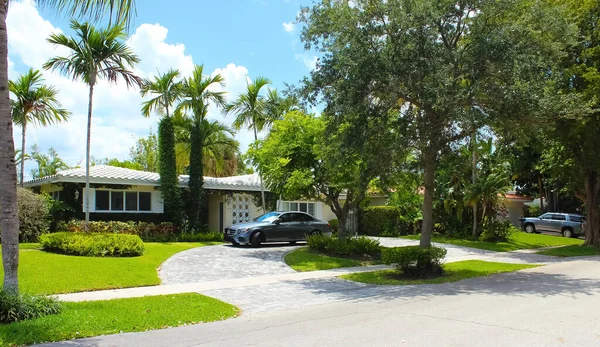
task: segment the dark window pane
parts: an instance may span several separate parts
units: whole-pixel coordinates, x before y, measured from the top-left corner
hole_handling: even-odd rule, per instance
[[[279,218],[281,219],[281,222],[291,222],[292,220],[292,214],[290,213],[284,213],[286,214],[282,214]]]
[[[315,214],[315,204],[313,203],[308,203],[308,212],[309,214],[314,216]]]
[[[555,220],[563,220],[563,221],[565,220],[565,216],[563,215],[553,215],[552,219]]]
[[[126,200],[125,204],[127,212],[128,211],[137,211],[138,204],[137,197],[137,192],[126,192]]]
[[[112,191],[111,194],[111,211],[122,211],[124,207],[123,196],[123,192],[116,191]]]
[[[307,222],[314,221],[314,219],[308,215],[299,213],[295,213],[297,214],[294,214],[294,221],[303,222]]]
[[[307,207],[307,203],[299,203],[299,211],[302,212],[306,212],[304,213],[308,212]]]
[[[95,209],[99,211],[105,211],[109,210],[109,191],[105,191],[97,190],[95,193]]]
[[[139,210],[142,211],[151,211],[151,193],[149,192],[139,192]]]
[[[572,215],[569,216],[570,220],[570,221],[577,222],[582,222],[582,221],[581,217]]]

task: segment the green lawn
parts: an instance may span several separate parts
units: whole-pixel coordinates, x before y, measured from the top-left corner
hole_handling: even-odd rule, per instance
[[[156,285],[160,283],[157,267],[169,257],[181,251],[196,247],[208,245],[215,243],[145,243],[145,251],[142,256],[121,258],[113,257],[87,257],[63,255],[46,252],[35,248],[31,243],[24,246],[20,252],[19,278],[21,292],[35,294],[54,294],[117,288]],[[0,276],[3,276],[3,271],[0,266]]]
[[[287,264],[295,270],[300,272],[324,270],[347,267],[352,267],[370,265],[374,263],[372,262],[346,258],[334,257],[310,251],[308,247],[297,249],[285,255],[284,259]]]
[[[431,238],[433,242],[444,243],[467,247],[482,249],[500,252],[505,252],[523,249],[532,249],[557,246],[579,245],[583,244],[583,240],[560,237],[561,236],[555,236],[539,234],[530,234],[523,232],[515,232],[509,242],[500,242],[496,243],[453,238],[448,237],[441,235],[435,235]],[[409,239],[418,240],[421,235],[411,235],[403,237]]]
[[[340,278],[364,283],[382,285],[404,285],[427,284],[437,284],[449,282],[453,282],[470,278],[486,276],[499,273],[516,271],[539,266],[540,265],[514,264],[481,261],[477,260],[469,260],[443,264],[445,274],[439,277],[430,279],[412,280],[403,279],[399,278],[397,270],[386,270],[351,274],[340,276]]]
[[[588,256],[595,256],[600,255],[600,248],[595,248],[595,247],[575,245],[576,246],[567,246],[555,248],[544,250],[537,252],[538,254],[554,256],[563,257]]]
[[[16,346],[51,341],[60,341],[70,339],[128,332],[143,331],[204,322],[210,322],[230,318],[239,314],[239,309],[233,306],[218,300],[198,294],[178,294],[137,298],[71,303],[64,303],[64,308],[62,313],[31,320],[4,325],[0,325],[0,345]]]

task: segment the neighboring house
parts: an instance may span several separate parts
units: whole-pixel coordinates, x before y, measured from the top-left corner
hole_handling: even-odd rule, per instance
[[[504,215],[499,215],[499,218],[507,220],[515,227],[520,228],[520,223],[519,218],[524,217],[524,210],[525,204],[533,201],[533,198],[517,195],[515,191],[511,191],[499,197],[499,204],[505,208],[507,213]]]
[[[90,220],[106,220],[164,222],[164,207],[160,191],[160,174],[102,165],[90,166],[90,187],[89,198]],[[262,213],[255,203],[260,198],[260,182],[257,174],[218,178],[204,177],[204,187],[207,198],[208,219],[207,223],[210,230],[221,230],[232,224],[248,221]],[[58,172],[57,174],[33,180],[25,183],[25,187],[45,192],[69,205],[75,210],[74,216],[81,219],[85,206],[85,168],[77,168]],[[336,218],[330,208],[322,202],[310,201],[277,201],[277,209],[281,211],[303,211],[326,221]],[[386,200],[384,196],[371,196],[371,205],[384,205]],[[179,175],[181,188],[188,188],[189,175]]]

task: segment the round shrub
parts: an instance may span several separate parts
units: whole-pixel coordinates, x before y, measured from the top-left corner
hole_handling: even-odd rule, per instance
[[[50,297],[38,296],[34,296],[23,294],[16,294],[0,291],[0,324],[8,324],[14,322],[42,317],[47,315],[60,313],[62,309],[61,303]]]
[[[370,258],[379,258],[381,251],[381,247],[378,240],[363,236],[358,237],[346,238],[345,240],[335,237],[330,237],[322,235],[316,235],[307,237],[307,243],[310,249],[319,252],[330,255],[351,257]]]
[[[394,265],[406,278],[423,278],[442,274],[442,262],[447,252],[445,248],[434,247],[422,248],[419,246],[406,246],[404,247],[386,248],[382,249],[382,260],[385,264]]]
[[[138,235],[103,233],[81,233],[59,232],[59,233],[47,234],[40,236],[40,243],[43,249],[47,251],[72,255],[101,257],[105,256],[124,257],[141,256],[144,251],[144,243]]]
[[[389,236],[394,237],[396,236],[412,234],[414,230],[414,223],[411,222],[402,217],[400,208],[393,206],[374,206],[362,209],[360,221],[361,225],[361,230],[364,234],[372,236]]]
[[[49,221],[50,206],[46,198],[27,189],[18,187],[17,190],[18,208],[19,226],[19,238],[20,242],[37,242],[40,235],[48,231]]]
[[[504,220],[504,221],[493,219],[485,224],[482,232],[479,239],[482,241],[491,242],[507,242],[511,237],[514,231],[519,231],[511,225],[509,221]]]

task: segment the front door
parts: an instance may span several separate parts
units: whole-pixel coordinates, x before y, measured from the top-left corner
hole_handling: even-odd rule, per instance
[[[219,226],[219,231],[224,231],[224,204],[225,203],[221,202],[219,204],[219,221],[218,228]]]

